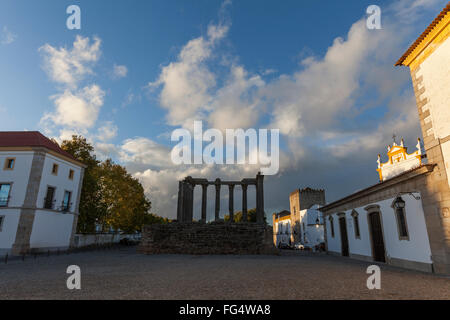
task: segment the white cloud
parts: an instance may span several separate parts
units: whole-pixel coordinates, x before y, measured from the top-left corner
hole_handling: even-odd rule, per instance
[[[401,19],[400,23],[413,23],[418,20],[423,13],[427,10],[439,10],[443,8],[448,2],[447,0],[399,0],[394,2],[388,6],[387,11],[388,14],[393,14]],[[435,12],[436,15],[439,12]]]
[[[192,126],[193,120],[207,120],[210,126],[221,129],[254,126],[261,126],[280,129],[288,149],[281,155],[280,174],[270,178],[272,183],[266,187],[272,196],[268,206],[279,208],[287,205],[283,196],[298,186],[326,187],[329,201],[337,195],[362,187],[361,183],[377,182],[376,157],[390,141],[393,132],[409,141],[414,141],[420,133],[409,73],[392,66],[410,43],[422,30],[411,24],[409,17],[420,15],[422,11],[445,5],[441,0],[400,0],[382,10],[383,30],[367,30],[364,16],[350,27],[347,35],[335,39],[323,56],[304,55],[300,66],[291,72],[274,77],[272,70],[255,75],[227,55],[222,56],[220,71],[209,64],[222,55],[218,43],[227,35],[228,28],[221,30],[220,25],[210,26],[206,36],[190,40],[181,50],[177,60],[164,67],[157,81],[149,84],[152,89],[161,86],[160,103],[167,111],[167,122],[171,125]],[[155,194],[155,203],[161,215],[175,217],[177,181],[188,175],[227,178],[240,178],[254,175],[253,168],[234,166],[204,167],[167,167],[135,170],[135,174],[141,179],[150,195]],[[358,174],[360,178],[346,181],[342,186],[342,180],[349,172]],[[269,126],[260,123],[260,119],[269,114]],[[266,80],[265,75],[273,75],[271,80]]]
[[[114,65],[113,70],[113,74],[114,78],[119,79],[117,78],[122,78],[127,76],[128,70],[126,66],[124,65]]]
[[[56,48],[48,44],[46,44],[38,49],[44,54],[44,69],[52,80],[56,82],[67,86],[74,89],[82,79],[83,80],[86,75],[93,74],[92,67],[99,59],[101,54],[100,46],[102,41],[97,37],[94,37],[92,44],[88,37],[84,37],[77,35],[72,48],[70,50],[64,47]]]
[[[161,86],[160,101],[161,106],[167,109],[168,113],[167,118],[170,125],[183,125],[187,123],[191,123],[194,119],[200,119],[208,104],[211,100],[211,90],[216,86],[216,76],[207,68],[206,60],[211,58],[211,53],[215,45],[226,35],[229,28],[227,25],[210,25],[208,28],[207,37],[200,37],[189,41],[182,49],[177,60],[162,68],[161,73],[157,81],[149,83],[149,88],[153,89]]]
[[[43,68],[51,80],[61,85],[58,89],[62,92],[53,95],[49,98],[54,102],[55,110],[51,112],[46,112],[39,122],[46,133],[50,135],[55,135],[55,129],[59,129],[59,139],[63,139],[70,138],[72,133],[81,134],[85,136],[89,135],[89,129],[94,127],[98,118],[100,110],[104,103],[105,93],[98,84],[89,84],[79,88],[81,82],[89,75],[94,75],[93,68],[98,61],[101,55],[101,41],[98,37],[94,37],[92,42],[88,37],[84,37],[77,35],[73,44],[72,48],[60,47],[59,48],[46,44],[39,48],[44,60]],[[107,130],[113,129],[111,125],[109,128],[100,128],[99,137],[102,139],[115,132]]]
[[[8,45],[12,43],[16,40],[18,36],[10,31],[5,25],[2,29],[1,36],[1,44],[6,45]]]
[[[88,129],[93,127],[98,117],[99,112],[104,100],[104,91],[97,85],[91,85],[93,86],[88,86],[74,93],[69,90],[65,90],[62,94],[57,94],[51,97],[54,102],[56,110],[52,113],[46,113],[41,120],[41,124],[48,125],[64,126],[81,129]]]
[[[117,136],[118,128],[112,121],[108,121],[102,125],[98,130],[97,136],[96,136],[99,141],[105,142],[110,140]]]
[[[120,159],[122,162],[142,168],[142,166],[149,167],[155,167],[164,168],[173,166],[170,157],[170,149],[147,138],[137,137],[138,138],[128,139],[124,141],[120,148]]]

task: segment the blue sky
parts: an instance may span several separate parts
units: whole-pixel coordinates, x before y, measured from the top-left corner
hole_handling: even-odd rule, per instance
[[[157,214],[173,217],[177,180],[186,175],[232,178],[255,175],[254,168],[232,168],[176,167],[170,165],[168,151],[174,145],[169,139],[171,131],[195,120],[204,120],[211,128],[280,128],[282,149],[280,174],[266,179],[267,213],[288,208],[288,194],[295,188],[307,186],[325,188],[329,202],[377,181],[376,157],[391,140],[392,133],[405,137],[412,150],[420,133],[408,69],[392,67],[394,63],[442,9],[448,1],[431,0],[363,1],[238,1],[228,2],[207,0],[151,1],[65,1],[59,0],[25,1],[1,0],[0,5],[0,130],[39,130],[60,140],[76,132],[87,136],[97,148],[100,157],[112,157],[141,179]],[[374,3],[382,8],[382,31],[365,29],[366,8]],[[81,30],[68,30],[66,8],[74,3],[81,7]],[[60,67],[68,66],[77,74],[70,80]],[[66,110],[76,119],[68,119]],[[79,43],[79,52],[73,49]]]

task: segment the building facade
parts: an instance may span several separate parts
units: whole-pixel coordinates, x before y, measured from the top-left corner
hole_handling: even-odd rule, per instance
[[[278,247],[282,244],[291,245],[292,243],[291,213],[285,210],[278,213],[274,213],[272,217],[273,221],[272,220],[273,232],[273,241],[275,246]]]
[[[436,272],[450,274],[450,127],[450,91],[449,87],[450,79],[450,2],[396,63],[396,65],[409,67],[412,79],[421,126],[425,150],[429,163],[435,164],[435,168],[426,181],[427,189],[423,197],[423,204],[427,219],[427,226]]]
[[[55,143],[38,132],[0,132],[0,254],[22,254],[32,251],[65,249],[69,247],[75,233],[78,217],[78,210],[82,183],[85,166],[63,150]]]
[[[323,239],[323,223],[320,212],[316,210],[318,205],[325,205],[325,191],[321,189],[303,188],[305,189],[298,189],[292,192],[289,197],[291,214],[292,238],[291,241],[294,243],[300,243],[306,246],[313,246],[317,244],[318,239]]]
[[[302,244],[306,247],[314,248],[318,245],[324,242],[324,235],[322,214],[318,209],[319,205],[325,205],[325,194],[324,190],[317,190],[309,188],[298,189],[291,193],[289,197],[290,205],[290,211],[284,210],[279,213],[273,214],[273,223],[274,245],[278,247],[282,243],[289,245],[293,245],[298,243]]]
[[[320,208],[324,214],[325,226],[325,236],[328,252],[369,261],[377,261],[408,268],[450,275],[450,97],[450,2],[439,15],[396,63],[410,68],[423,137],[424,149],[419,140],[414,153],[408,154],[403,144],[388,147],[388,161],[384,163],[378,158],[378,171],[381,182]]]

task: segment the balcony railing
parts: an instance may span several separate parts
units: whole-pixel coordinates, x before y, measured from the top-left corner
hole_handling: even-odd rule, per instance
[[[44,199],[44,203],[43,207],[44,209],[48,209],[53,210],[54,208],[54,204],[56,200],[47,200],[47,198]]]
[[[72,203],[66,204],[68,203],[64,204],[66,203],[62,203],[60,207],[58,209],[59,211],[66,212],[70,212],[70,210]]]
[[[7,207],[9,202],[9,197],[0,197],[0,207]]]

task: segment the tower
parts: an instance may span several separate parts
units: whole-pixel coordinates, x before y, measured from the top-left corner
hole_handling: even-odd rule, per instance
[[[429,26],[396,63],[396,66],[406,66],[410,68],[423,137],[424,147],[429,163],[436,165],[427,179],[427,193],[422,195],[427,228],[430,239],[430,244],[436,273],[450,274],[450,158],[450,90],[448,85],[450,81],[450,2]]]

